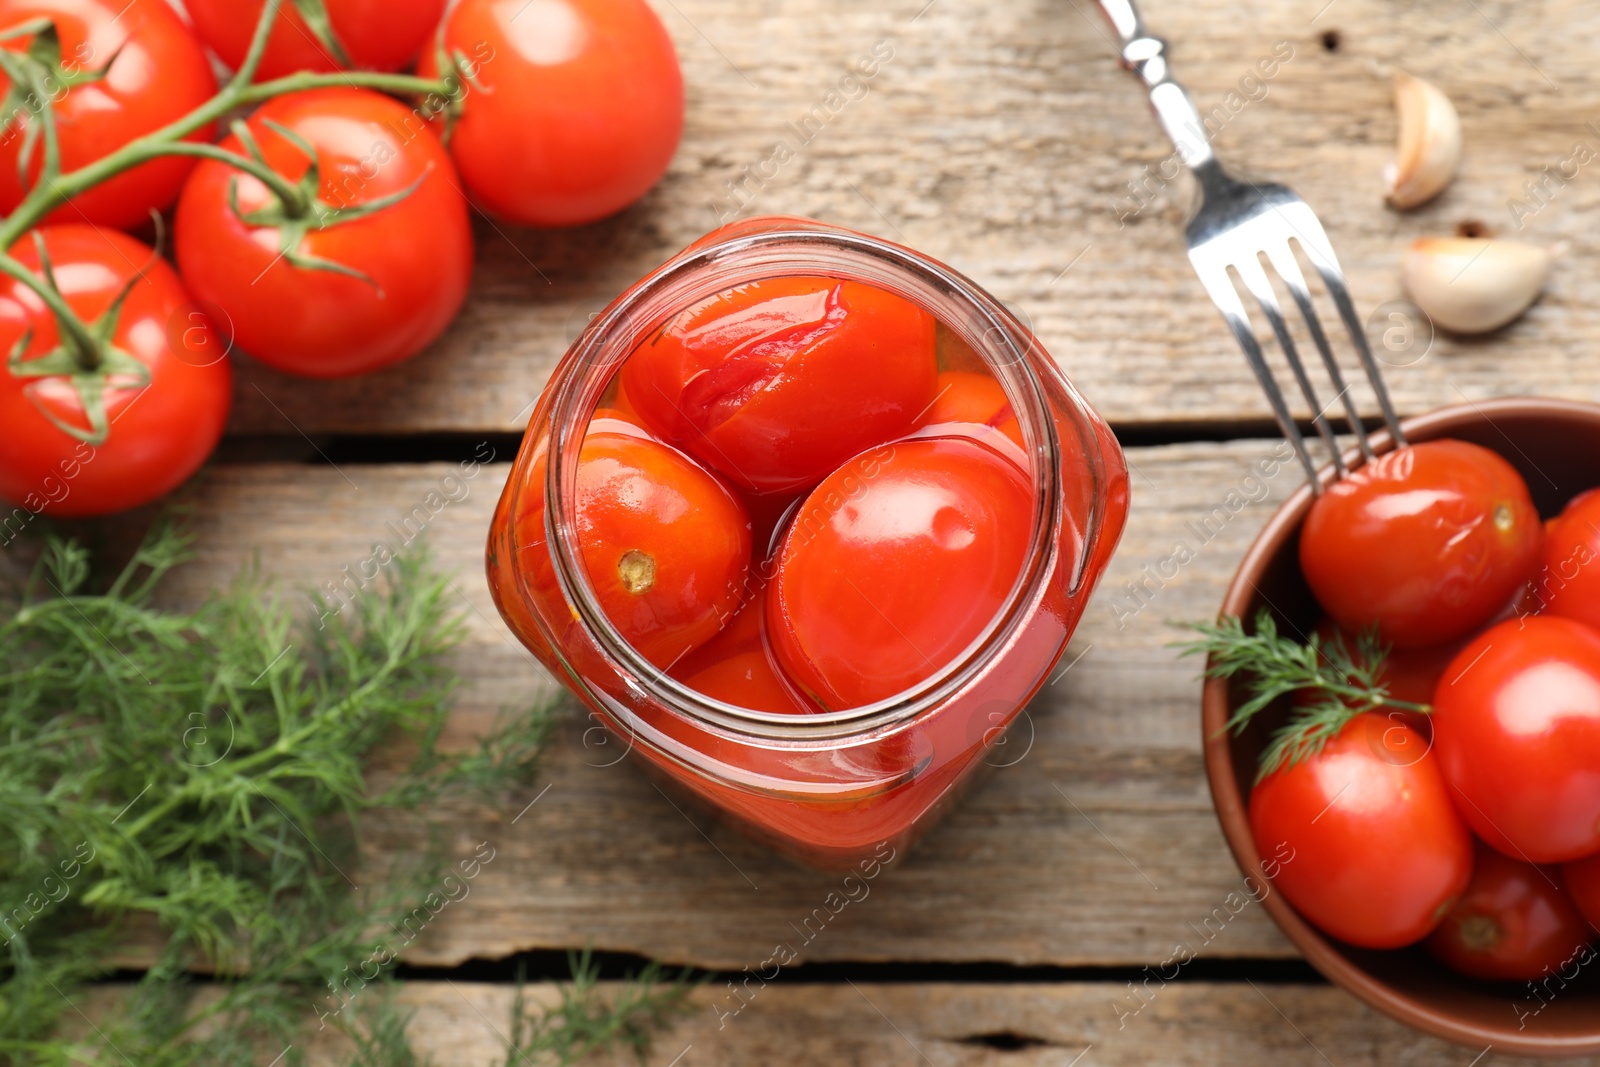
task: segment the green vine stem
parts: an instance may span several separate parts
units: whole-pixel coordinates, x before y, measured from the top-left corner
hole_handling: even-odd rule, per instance
[[[456,91],[454,82],[372,72],[337,72],[326,74],[301,73],[255,85],[236,86],[237,77],[213,99],[182,118],[52,182],[41,182],[0,226],[0,248],[9,248],[12,243],[62,203],[132,168],[168,154],[179,143],[196,144],[181,139],[243,106],[258,103],[293,92],[330,87],[362,87],[399,94],[450,97]]]
[[[89,327],[71,308],[58,290],[39,275],[8,254],[0,254],[0,272],[14,279],[36,293],[57,319],[58,328],[82,369],[89,372],[98,371],[102,362],[102,355]]]
[[[100,363],[92,331],[51,287],[9,254],[16,242],[66,202],[124,172],[163,156],[187,155],[220,160],[260,179],[291,208],[303,199],[299,190],[265,165],[212,144],[183,139],[239,109],[289,93],[327,87],[362,87],[391,93],[449,100],[461,89],[457,76],[434,80],[405,75],[360,71],[320,73],[302,72],[257,84],[252,84],[284,0],[267,0],[246,57],[235,74],[209,101],[179,119],[73,172],[60,173],[58,130],[49,93],[32,66],[14,53],[0,51],[0,67],[15,84],[26,85],[39,104],[37,115],[44,153],[40,176],[20,205],[0,222],[0,271],[36,292],[55,315],[84,373],[95,373]]]
[[[308,208],[305,196],[296,184],[286,179],[271,167],[255,159],[224,149],[218,145],[195,142],[180,141],[165,146],[158,155],[191,156],[221,161],[256,178],[269,188],[284,204],[290,214],[303,214]]]

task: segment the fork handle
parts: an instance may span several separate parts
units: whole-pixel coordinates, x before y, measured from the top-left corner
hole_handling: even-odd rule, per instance
[[[1196,107],[1186,90],[1172,78],[1166,56],[1166,41],[1148,33],[1132,0],[1098,0],[1098,4],[1120,39],[1122,65],[1140,79],[1148,89],[1152,107],[1163,128],[1185,164],[1194,171],[1215,163],[1208,132]]]

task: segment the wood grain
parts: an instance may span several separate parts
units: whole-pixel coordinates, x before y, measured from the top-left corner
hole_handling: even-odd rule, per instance
[[[690,106],[685,142],[662,185],[621,217],[577,231],[538,232],[478,218],[478,273],[462,319],[421,358],[378,375],[336,383],[289,379],[240,356],[231,435],[321,441],[325,436],[519,430],[556,362],[587,320],[636,279],[725,218],[770,213],[810,215],[908,244],[953,265],[1015,307],[1093,403],[1121,428],[1264,424],[1268,410],[1182,255],[1181,222],[1189,186],[1150,178],[1170,153],[1087,0],[898,0],[886,6],[823,0],[660,0],[684,63]],[[1215,823],[1201,765],[1195,666],[1177,660],[1168,621],[1209,617],[1250,537],[1295,481],[1274,441],[1132,449],[1135,503],[1128,535],[1063,664],[967,803],[809,939],[800,929],[837,881],[792,867],[649,784],[569,703],[537,786],[497,807],[434,812],[462,854],[487,841],[496,851],[466,899],[446,910],[406,954],[408,964],[444,966],[526,950],[583,945],[738,971],[793,941],[803,960],[1142,966],[1168,957],[1180,941],[1205,958],[1289,958],[1294,952],[1257,907],[1214,921],[1240,879]],[[1204,113],[1223,108],[1215,145],[1232,166],[1291,184],[1320,212],[1378,341],[1406,243],[1471,219],[1563,250],[1547,294],[1524,319],[1487,340],[1449,339],[1388,355],[1388,382],[1404,412],[1519,392],[1598,400],[1600,161],[1552,181],[1579,142],[1600,157],[1600,19],[1584,0],[1412,0],[1250,0],[1230,6],[1144,0],[1142,7]],[[1325,986],[1184,982],[1118,1025],[1130,990],[1096,981],[1044,984],[772,984],[734,1018],[727,989],[702,990],[694,1014],[658,1041],[650,1064],[1321,1064],[1503,1065],[1511,1061],[1423,1038]],[[451,465],[215,467],[192,493],[201,559],[175,578],[171,596],[192,603],[254,558],[291,588],[338,584],[411,516],[455,577],[472,636],[455,660],[467,681],[449,736],[464,744],[498,713],[560,692],[497,620],[481,575],[483,535],[510,456],[467,480]],[[1457,101],[1468,147],[1462,178],[1434,204],[1405,216],[1382,207],[1379,175],[1396,135],[1387,77],[1398,66],[1435,81]],[[512,994],[503,986],[416,982],[404,987],[419,1045],[442,1066],[494,1062]],[[374,827],[372,867],[415,845],[397,823]],[[894,55],[862,90],[841,79],[881,41]],[[763,183],[745,177],[786,137],[796,157]],[[821,105],[835,113],[804,146],[787,128]],[[1293,50],[1261,83],[1257,62]]]
[[[1212,615],[1226,579],[1270,505],[1294,486],[1276,442],[1252,441],[1133,450],[1137,500],[1129,534],[1064,663],[1070,663],[993,760],[1002,764],[953,816],[801,948],[805,960],[1000,961],[1022,964],[1134,964],[1165,958],[1178,938],[1215,957],[1284,957],[1292,951],[1258,909],[1248,909],[1208,937],[1206,921],[1240,882],[1215,822],[1201,766],[1195,665],[1177,662],[1166,621]],[[406,955],[413,963],[448,964],[527,949],[583,945],[735,970],[762,961],[779,939],[791,939],[838,880],[797,869],[654,788],[584,718],[569,710],[539,785],[538,803],[518,816],[533,795],[511,798],[502,809],[441,812],[458,849],[488,841],[497,854],[466,902],[452,907]],[[175,576],[174,595],[192,601],[258,554],[265,570],[301,587],[338,580],[383,538],[394,544],[393,523],[450,481],[451,466],[360,467],[251,466],[215,469],[194,500],[201,561]],[[455,578],[470,615],[472,641],[458,659],[469,685],[454,721],[459,738],[485,727],[498,707],[524,704],[553,690],[549,679],[504,631],[489,601],[481,564],[483,536],[506,466],[495,464],[459,487],[426,528],[433,547]],[[1169,565],[1181,540],[1197,555],[1182,568]],[[386,850],[412,845],[393,830],[376,836]]]
[[[660,1035],[646,1062],[654,1067],[705,1067],[719,1065],[827,1064],[831,1067],[1118,1067],[1156,1063],[1173,1066],[1324,1064],[1351,1067],[1402,1064],[1415,1067],[1503,1067],[1527,1061],[1455,1046],[1409,1031],[1331,987],[1236,984],[1184,983],[1162,988],[1137,1015],[1129,1006],[1139,1003],[1126,988],[1100,983],[1036,985],[786,984],[781,980],[756,990],[737,1016],[730,1014],[740,1002],[725,987],[700,990],[694,1009],[677,1027]],[[503,987],[462,984],[413,983],[404,988],[400,1002],[417,1011],[411,1030],[417,1047],[441,1067],[484,1067],[506,1055],[496,1033],[508,1030],[511,992]],[[335,1064],[338,1045],[328,1040],[312,1049],[313,1064]],[[629,1055],[585,1061],[616,1067],[637,1062]],[[536,1003],[554,999],[553,987],[529,990]],[[1590,1066],[1600,1059],[1566,1061]]]
[[[1105,28],[1086,0],[900,0],[885,6],[822,0],[663,0],[658,6],[681,51],[688,87],[689,129],[666,180],[643,202],[613,220],[576,231],[540,232],[479,220],[480,262],[469,307],[450,333],[415,362],[341,384],[298,381],[242,360],[233,433],[278,435],[520,428],[555,362],[586,321],[620,291],[729,213],[812,215],[912,245],[960,269],[1020,310],[1092,402],[1118,425],[1267,419],[1266,406],[1182,254],[1181,224],[1188,182],[1148,179],[1170,155],[1136,84],[1117,69]],[[1399,297],[1398,257],[1412,236],[1450,232],[1465,218],[1565,249],[1546,296],[1523,321],[1481,342],[1440,338],[1424,357],[1415,348],[1391,355],[1388,376],[1400,407],[1410,412],[1487,396],[1530,393],[1600,399],[1592,352],[1599,337],[1600,162],[1587,162],[1568,180],[1550,180],[1580,141],[1600,156],[1600,70],[1592,63],[1600,22],[1585,0],[1386,3],[1382,0],[1258,0],[1229,7],[1150,0],[1145,17],[1172,42],[1174,67],[1215,122],[1218,153],[1245,173],[1269,175],[1294,187],[1318,210],[1340,254],[1363,314]],[[1434,80],[1455,98],[1466,135],[1463,175],[1437,202],[1406,216],[1383,208],[1380,177],[1396,132],[1387,76],[1397,65]],[[876,77],[847,93],[820,132],[802,146],[788,129],[837,90],[850,65],[883,40],[895,51]],[[746,178],[788,136],[796,157],[759,184]],[[1249,81],[1276,48],[1293,50],[1269,80]],[[1511,199],[1539,209],[1513,220]],[[1540,208],[1523,184],[1543,182]],[[749,194],[729,198],[728,182],[743,183]],[[1336,30],[1337,52],[1321,39]]]

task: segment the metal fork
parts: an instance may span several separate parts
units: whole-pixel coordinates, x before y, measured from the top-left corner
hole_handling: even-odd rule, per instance
[[[1321,277],[1352,340],[1396,445],[1406,441],[1349,294],[1348,287],[1329,239],[1313,211],[1296,193],[1281,184],[1241,181],[1225,172],[1213,153],[1203,119],[1187,92],[1172,78],[1166,58],[1166,42],[1148,33],[1132,0],[1096,0],[1121,41],[1121,63],[1147,86],[1155,114],[1182,159],[1198,180],[1202,200],[1186,231],[1190,260],[1207,291],[1228,324],[1265,393],[1280,427],[1294,448],[1315,491],[1321,491],[1316,465],[1250,326],[1249,315],[1229,274],[1231,267],[1267,317],[1287,363],[1313,413],[1313,423],[1332,454],[1336,478],[1346,473],[1337,442],[1305,369],[1262,261],[1263,254],[1292,294],[1358,440],[1363,458],[1373,457],[1358,411],[1316,312],[1290,242],[1295,241]]]

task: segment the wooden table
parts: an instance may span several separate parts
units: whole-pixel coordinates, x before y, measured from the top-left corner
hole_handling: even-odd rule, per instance
[[[1035,703],[985,786],[806,946],[797,965],[740,1011],[721,980],[701,992],[698,1011],[657,1043],[653,1064],[1458,1064],[1502,1062],[1411,1033],[1315,978],[1256,906],[1207,925],[1241,881],[1214,819],[1201,764],[1195,665],[1176,661],[1167,622],[1211,615],[1244,546],[1296,480],[1291,466],[1266,484],[1249,481],[1251,463],[1278,450],[1262,399],[1184,259],[1179,228],[1188,186],[1149,178],[1169,152],[1086,0],[895,0],[659,0],[686,67],[690,119],[682,149],[662,186],[622,217],[577,232],[543,234],[479,221],[480,261],[473,299],[458,325],[426,355],[395,371],[333,385],[293,380],[242,360],[230,441],[198,491],[201,562],[181,577],[191,595],[223,581],[259,548],[265,569],[303,587],[333,580],[483,443],[497,458],[428,528],[470,611],[471,641],[458,660],[469,682],[454,723],[462,737],[554,686],[497,620],[481,572],[483,534],[522,426],[554,363],[588,318],[637,277],[731,213],[811,215],[905,242],[954,265],[1016,307],[1129,446],[1136,506],[1120,554],[1063,662],[1073,664]],[[1146,17],[1175,42],[1175,63],[1205,112],[1219,107],[1221,156],[1289,183],[1320,210],[1365,312],[1399,297],[1398,256],[1412,235],[1449,232],[1467,218],[1515,232],[1510,200],[1584,144],[1600,156],[1600,18],[1585,0],[1277,0],[1148,0]],[[615,765],[570,708],[530,810],[444,812],[457,846],[490,841],[498,858],[407,958],[420,1041],[443,1065],[488,1063],[509,998],[504,957],[582,946],[737,973],[766,959],[837,883],[793,867],[699,815],[675,808],[628,764]],[[1388,380],[1404,412],[1520,392],[1597,399],[1593,347],[1600,334],[1600,162],[1590,162],[1524,220],[1526,238],[1566,246],[1545,298],[1519,323],[1485,341],[1448,340],[1395,359]],[[1434,206],[1403,216],[1382,207],[1379,175],[1396,134],[1387,75],[1398,65],[1438,82],[1459,104],[1467,146],[1463,176]],[[768,182],[744,181],[808,112],[827,121]],[[1218,530],[1185,567],[1162,567],[1200,518]],[[842,79],[876,44],[893,56],[864,88]],[[1182,943],[1199,955],[1170,985],[1150,975]],[[1256,61],[1293,53],[1263,80]]]

